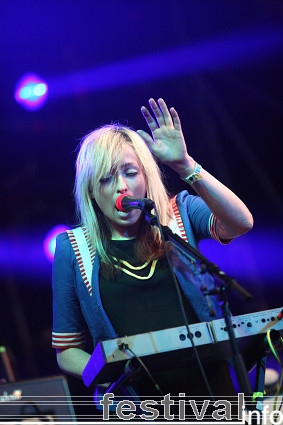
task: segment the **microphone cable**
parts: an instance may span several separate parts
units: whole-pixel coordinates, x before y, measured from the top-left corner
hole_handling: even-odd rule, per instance
[[[177,293],[178,300],[183,318],[184,319],[188,337],[192,345],[193,350],[203,379],[212,401],[215,401],[211,388],[208,381],[196,347],[193,340],[190,330],[182,299],[178,282],[177,281],[169,255],[165,241],[164,234],[160,222],[157,210],[154,203],[153,207],[155,212],[157,224],[160,232],[161,238],[163,244],[166,257],[169,267],[173,280]]]

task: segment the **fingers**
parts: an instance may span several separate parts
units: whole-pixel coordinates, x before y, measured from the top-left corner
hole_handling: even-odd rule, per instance
[[[173,123],[172,118],[165,102],[162,98],[159,98],[158,101],[159,109],[157,106],[156,102],[152,99],[150,99],[150,103],[152,106],[151,100],[154,102],[154,108],[157,108],[155,107],[157,107],[160,112],[161,110],[160,116],[161,114],[161,119],[163,119],[163,122],[168,126],[173,127]],[[155,109],[154,109],[154,111],[155,113]]]
[[[150,100],[149,98],[149,104],[155,116],[156,120],[159,125],[160,126],[165,125],[165,120],[162,109],[160,107],[152,97]]]
[[[142,130],[137,130],[137,132],[144,140],[148,146],[151,151],[152,152],[153,152],[152,150],[153,146],[155,143],[155,142],[151,136],[146,132]]]
[[[173,124],[175,129],[181,131],[181,124],[180,119],[176,110],[172,107],[171,109],[170,107],[170,111],[173,119]]]
[[[166,126],[170,126],[168,127],[174,128],[174,123],[172,119],[171,115],[164,100],[162,98],[158,99],[158,105],[156,102],[152,97],[150,100],[149,98],[149,104],[153,113],[155,117],[155,120],[147,108],[143,106],[141,109],[141,111],[147,123],[151,130],[152,131],[153,131],[157,128],[165,125]]]
[[[146,107],[142,106],[141,109],[141,111],[148,125],[152,132],[157,128],[158,128],[158,126],[155,120],[150,113]]]

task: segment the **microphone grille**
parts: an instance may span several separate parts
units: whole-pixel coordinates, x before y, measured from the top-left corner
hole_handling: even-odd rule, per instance
[[[129,196],[126,194],[121,194],[121,196],[120,194],[116,200],[116,203],[115,204],[117,209],[121,211],[125,211],[124,210],[122,206],[122,201],[125,196]]]

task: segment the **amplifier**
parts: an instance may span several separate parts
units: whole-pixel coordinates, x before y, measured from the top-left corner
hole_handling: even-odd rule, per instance
[[[1,384],[0,387],[0,424],[11,422],[21,423],[30,422],[43,423],[65,421],[72,422],[76,422],[76,419],[67,382],[65,376],[52,376],[52,377]]]

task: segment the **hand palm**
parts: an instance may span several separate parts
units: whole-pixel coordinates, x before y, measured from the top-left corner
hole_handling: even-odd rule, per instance
[[[181,128],[181,124],[177,113],[174,108],[168,109],[163,99],[159,99],[159,107],[157,104],[152,98],[149,102],[155,116],[155,120],[147,108],[142,107],[142,113],[152,133],[151,137],[147,132],[140,130],[137,132],[142,136],[149,146],[152,152],[160,161],[169,165],[180,162],[184,159],[187,153],[187,149]]]
[[[168,163],[181,160],[183,158],[186,151],[183,145],[184,140],[182,132],[174,128],[170,128],[163,126],[153,131],[152,134],[154,142],[151,146],[151,148],[155,156],[157,156],[160,161],[164,163]]]

